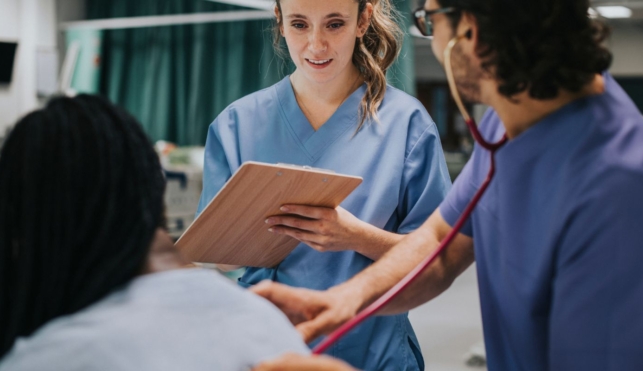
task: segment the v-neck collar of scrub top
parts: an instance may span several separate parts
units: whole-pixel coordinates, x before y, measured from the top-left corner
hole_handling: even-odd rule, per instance
[[[281,108],[284,120],[288,125],[302,150],[306,153],[311,161],[316,161],[323,153],[323,151],[348,130],[357,128],[357,118],[359,111],[359,104],[365,93],[365,83],[348,96],[345,100],[325,123],[316,131],[305,116],[298,104],[289,77],[291,76],[286,76],[276,87],[277,95]]]

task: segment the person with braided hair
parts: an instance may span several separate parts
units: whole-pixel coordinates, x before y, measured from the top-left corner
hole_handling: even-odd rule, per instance
[[[451,185],[437,129],[423,106],[414,98],[386,84],[386,73],[399,54],[402,32],[396,22],[396,12],[389,0],[277,0],[275,8],[276,21],[274,31],[276,48],[284,39],[290,57],[296,68],[294,72],[275,85],[234,102],[219,115],[209,129],[206,146],[203,188],[199,211],[203,210],[234,172],[246,161],[303,165],[363,177],[364,182],[336,209],[284,204],[282,210],[289,216],[269,217],[265,228],[274,233],[288,235],[302,242],[276,268],[248,268],[238,282],[246,288],[266,279],[292,286],[316,289],[326,289],[342,283],[373,263],[406,234],[416,229],[440,203]],[[422,370],[424,366],[418,343],[406,313],[393,317],[373,319],[334,347],[330,352],[357,367],[372,370]]]
[[[55,98],[43,109],[30,114],[17,123],[0,153],[0,371],[52,370],[84,371],[92,370],[245,370],[261,360],[290,351],[306,354],[308,349],[284,315],[266,301],[243,290],[216,272],[193,267],[179,255],[164,228],[163,197],[165,182],[157,154],[134,118],[99,97],[83,95],[74,98]]]

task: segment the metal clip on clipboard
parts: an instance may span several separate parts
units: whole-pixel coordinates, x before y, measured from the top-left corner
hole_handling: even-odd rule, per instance
[[[282,163],[278,163],[275,165],[279,166],[292,168],[297,169],[310,170],[314,171],[327,173],[331,174],[335,174],[336,172],[332,170],[320,168],[317,168],[306,165],[299,165]]]

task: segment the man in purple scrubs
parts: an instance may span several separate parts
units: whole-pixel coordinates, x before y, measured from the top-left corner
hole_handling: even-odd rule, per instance
[[[476,261],[489,370],[643,370],[643,151],[643,116],[607,71],[612,56],[601,44],[607,34],[603,26],[588,17],[588,0],[428,0],[417,16],[426,17],[426,30],[434,30],[433,50],[440,60],[450,40],[461,39],[453,50],[452,64],[458,91],[467,100],[492,106],[479,125],[484,138],[493,142],[505,135],[510,139],[496,154],[497,175],[457,238],[423,275],[380,314],[400,313],[427,302],[448,288],[457,276]],[[486,177],[489,167],[489,153],[477,145],[471,159],[441,205],[423,226],[399,243],[380,260],[348,282],[324,292],[288,288],[267,282],[254,289],[289,314],[307,340],[332,331],[389,289],[439,245]],[[325,369],[349,369],[329,358],[313,359],[291,356],[260,365],[256,370]]]

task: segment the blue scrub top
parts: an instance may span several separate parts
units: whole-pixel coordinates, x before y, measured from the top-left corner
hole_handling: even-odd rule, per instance
[[[604,74],[606,92],[570,103],[507,143],[496,155],[496,176],[463,232],[474,239],[488,366],[490,370],[602,370],[643,370],[643,184],[643,118],[631,101],[610,75]],[[489,153],[477,146],[472,158],[456,181],[452,190],[440,207],[441,214],[452,226],[485,177],[489,167]],[[500,139],[505,129],[495,111],[488,111],[480,125],[485,138]]]
[[[422,105],[414,98],[389,86],[378,112],[379,123],[369,121],[356,133],[359,106],[365,91],[365,84],[351,94],[332,116],[318,131],[314,130],[298,106],[289,78],[287,77],[275,85],[234,102],[219,115],[209,129],[206,146],[203,191],[199,207],[199,213],[243,162],[252,161],[306,165],[363,177],[365,181],[340,205],[361,220],[388,231],[405,234],[417,229],[440,204],[451,185],[436,126]],[[332,347],[328,353],[364,370],[423,370],[424,366],[417,341],[407,317],[403,315],[371,318]],[[373,260],[353,251],[319,253],[302,243],[275,269],[249,268],[238,283],[246,287],[267,279],[298,287],[323,290],[344,282],[371,264]]]

